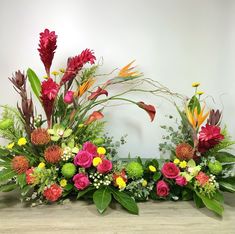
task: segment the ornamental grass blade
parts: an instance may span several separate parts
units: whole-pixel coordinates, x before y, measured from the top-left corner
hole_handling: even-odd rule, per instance
[[[93,200],[99,213],[103,213],[109,205],[112,199],[111,193],[109,189],[107,187],[103,187],[99,189],[93,194]]]

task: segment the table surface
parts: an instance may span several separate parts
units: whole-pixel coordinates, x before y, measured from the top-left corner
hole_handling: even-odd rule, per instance
[[[134,234],[163,233],[198,233],[202,234],[219,233],[235,233],[235,198],[234,194],[225,194],[225,210],[223,218],[221,218],[204,208],[197,210],[192,202],[155,202],[151,201],[143,203],[139,203],[140,213],[138,216],[129,214],[123,210],[120,206],[115,204],[105,212],[102,216],[96,212],[95,206],[84,201],[80,201],[69,203],[62,205],[53,204],[48,206],[44,205],[36,207],[27,207],[19,201],[16,193],[0,193],[0,233],[14,233],[19,234],[44,233],[64,234],[83,233],[100,233],[104,234],[108,233],[117,234],[136,233]]]

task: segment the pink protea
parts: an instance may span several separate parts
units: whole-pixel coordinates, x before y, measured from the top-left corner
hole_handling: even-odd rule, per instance
[[[89,50],[90,49],[86,49],[79,55],[68,59],[68,62],[66,70],[63,76],[60,84],[62,85],[64,83],[75,78],[75,77],[85,64],[89,62],[90,64],[94,64],[94,62],[96,59],[97,58],[93,55],[93,51]]]
[[[38,49],[41,60],[43,62],[48,78],[50,75],[50,69],[54,55],[55,51],[57,47],[56,43],[57,41],[57,36],[55,33],[55,31],[51,31],[51,32],[47,29],[45,29],[43,33],[42,31],[40,34],[39,48]]]

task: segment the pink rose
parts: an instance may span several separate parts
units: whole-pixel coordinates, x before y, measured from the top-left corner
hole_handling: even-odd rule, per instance
[[[79,190],[83,190],[89,186],[90,184],[90,182],[87,175],[86,175],[82,173],[78,173],[80,174],[76,174],[73,178],[74,183],[75,187]]]
[[[166,178],[173,179],[177,178],[180,172],[179,168],[173,163],[172,162],[168,162],[164,164],[161,171],[162,173]]]
[[[110,160],[104,159],[97,167],[97,171],[102,174],[104,174],[110,172],[112,169],[112,162]]]
[[[97,147],[93,144],[91,142],[87,142],[83,144],[83,150],[88,152],[94,156],[97,154]]]
[[[170,188],[169,187],[169,186],[165,181],[161,180],[156,184],[156,191],[157,195],[161,197],[165,197],[169,195]]]
[[[185,177],[183,176],[178,176],[175,181],[176,181],[176,184],[182,187],[186,185],[187,185],[187,181]]]
[[[72,91],[67,91],[67,92],[64,97],[64,102],[68,104],[71,104],[73,102],[73,98],[74,92]]]
[[[93,158],[93,155],[86,151],[82,150],[80,151],[79,151],[77,155],[76,155],[74,159],[74,163],[75,165],[80,166],[84,168],[88,168],[91,167]]]

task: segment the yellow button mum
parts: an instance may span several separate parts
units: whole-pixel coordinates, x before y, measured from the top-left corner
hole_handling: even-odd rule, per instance
[[[52,75],[56,76],[60,74],[58,73],[60,72],[54,71],[53,70]]]
[[[144,180],[142,182],[142,186],[145,187],[146,187],[148,183],[146,182],[148,181]]]
[[[180,161],[179,167],[182,168],[182,169],[187,167],[187,162],[186,161],[182,161],[181,163]]]
[[[197,94],[199,95],[203,95],[205,93],[202,91],[198,91]]]
[[[98,147],[97,152],[98,154],[102,155],[106,154],[106,149],[103,147]]]
[[[12,149],[14,147],[15,143],[14,142],[9,144],[5,147],[8,149]]]
[[[42,162],[38,165],[38,168],[43,169],[45,168],[45,164],[46,163]]]
[[[18,140],[18,145],[21,146],[25,145],[27,142],[26,138],[23,137]]]
[[[95,157],[93,160],[93,166],[96,167],[102,162],[101,158],[99,157]]]
[[[150,164],[149,169],[151,172],[156,172],[156,166],[155,168],[152,164],[151,166]]]
[[[175,159],[174,160],[174,164],[178,165],[180,162],[181,161],[177,158]]]
[[[62,179],[60,182],[60,185],[61,187],[65,187],[67,184],[67,180],[66,179]]]
[[[119,176],[116,180],[116,184],[118,185],[119,189],[124,189],[126,187],[126,183],[123,178]]]
[[[201,84],[198,82],[193,82],[192,85],[192,87],[197,87]]]

